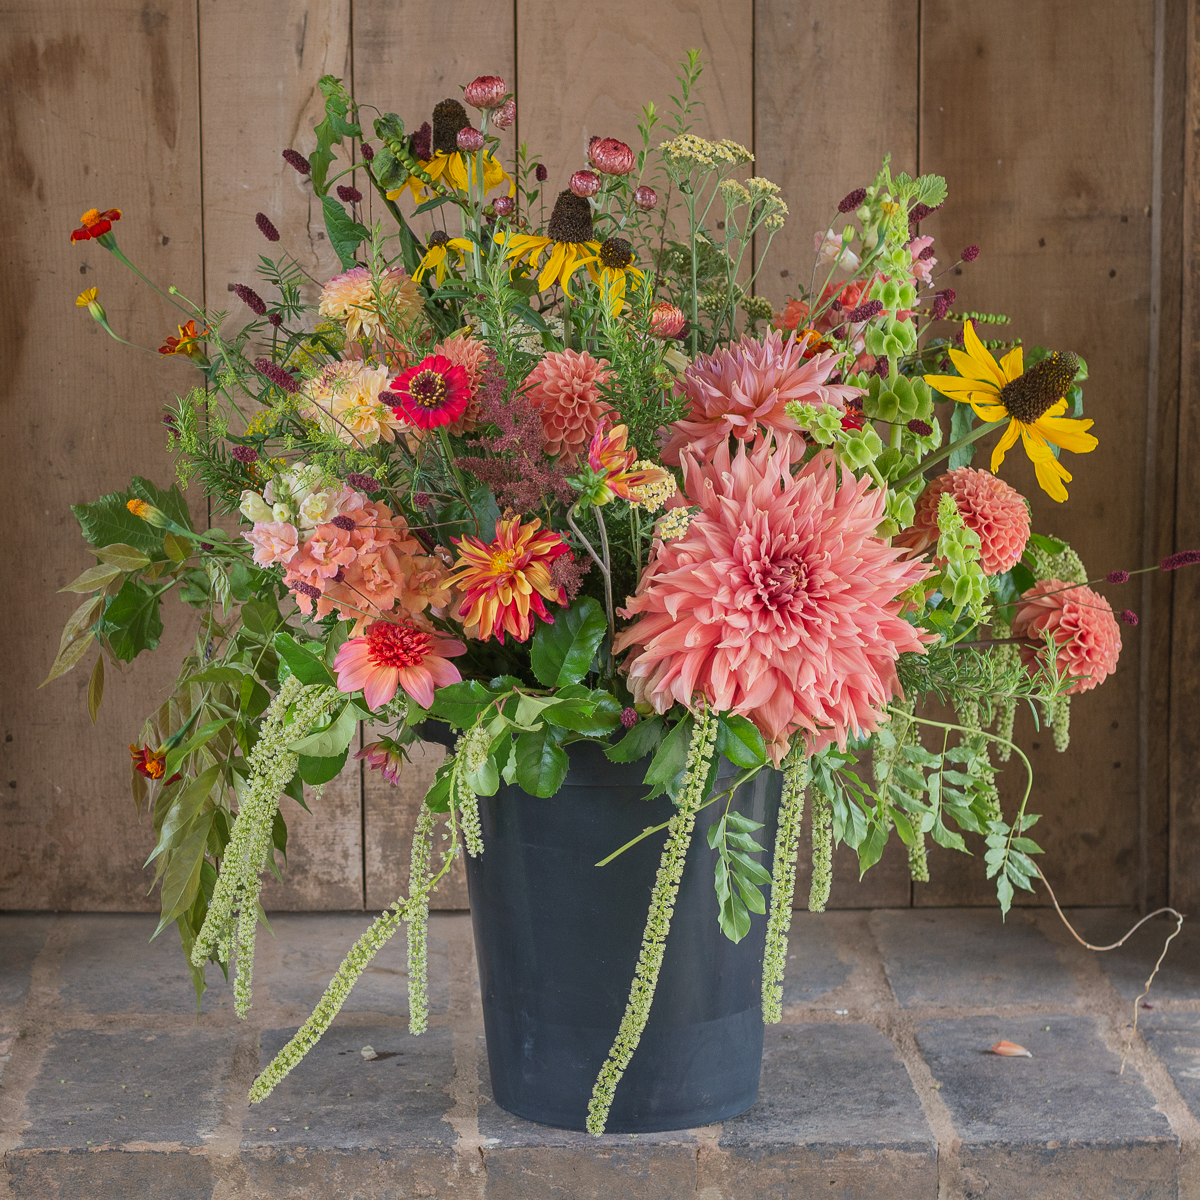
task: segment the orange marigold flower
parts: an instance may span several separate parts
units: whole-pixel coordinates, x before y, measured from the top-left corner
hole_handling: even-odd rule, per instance
[[[113,208],[102,212],[91,208],[80,217],[81,227],[73,231],[70,239],[72,243],[99,238],[110,231],[113,223],[119,220],[121,216],[121,210]]]
[[[168,336],[158,352],[162,355],[170,355],[181,354],[193,359],[202,357],[202,351],[199,342],[207,334],[207,330],[198,331],[194,320],[190,320],[184,325],[178,326],[178,337]]]
[[[559,535],[549,530],[541,532],[541,521],[536,518],[524,525],[517,516],[497,521],[495,539],[488,545],[471,536],[454,539],[459,555],[452,581],[466,597],[458,613],[467,636],[487,641],[493,634],[502,645],[506,631],[521,643],[531,638],[534,614],[548,623],[554,623],[543,600],[566,605],[565,591],[553,581],[550,568],[554,561],[571,550]]]
[[[154,780],[161,780],[165,773],[166,754],[161,751],[153,750],[148,746],[139,747],[135,744],[130,744],[129,749],[132,761],[132,767],[146,778]]]

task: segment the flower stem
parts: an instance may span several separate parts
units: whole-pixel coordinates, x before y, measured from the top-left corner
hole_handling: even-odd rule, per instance
[[[898,490],[922,474],[932,466],[942,461],[959,449],[975,442],[1006,423],[1002,420],[986,423],[950,444],[899,479],[891,486]]]

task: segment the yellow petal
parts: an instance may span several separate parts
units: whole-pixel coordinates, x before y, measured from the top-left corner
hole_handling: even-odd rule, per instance
[[[977,415],[983,420],[989,423],[1006,419],[1009,414],[1003,405],[981,402],[978,394],[973,394],[968,401]]]
[[[936,375],[927,375],[923,377],[926,384],[952,399],[965,398],[972,391],[978,390],[980,386],[979,381],[958,376]]]
[[[567,243],[556,243],[546,265],[541,272],[538,279],[538,291],[544,290],[557,278],[566,258]]]
[[[990,466],[990,470],[993,474],[997,473],[999,466],[1003,463],[1006,453],[1016,442],[1020,434],[1020,423],[1013,419],[993,450]]]
[[[1002,373],[994,358],[980,340],[974,330],[973,322],[967,320],[964,324],[964,345],[971,358],[978,363],[980,367],[988,369],[991,373],[991,378],[998,387],[1003,387],[1007,380]]]
[[[572,275],[589,261],[586,255],[580,252],[575,244],[570,244],[570,251],[567,255],[561,279],[564,291],[569,295],[569,283]]]
[[[964,379],[975,381],[980,384],[994,388],[997,394],[1005,382],[994,362],[989,365],[978,362],[974,357],[954,348],[949,348],[949,354],[954,365]]]
[[[1067,401],[1065,397],[1055,402],[1043,415],[1043,417],[1058,417],[1065,413],[1067,406]],[[1093,422],[1088,422],[1089,427]]]
[[[1058,460],[1036,430],[1023,426],[1021,432],[1025,450],[1035,467],[1035,474],[1040,487],[1056,502],[1065,502],[1069,496],[1062,481],[1070,482],[1072,478],[1071,474]]]
[[[1033,427],[1049,442],[1074,453],[1089,453],[1098,446],[1098,439],[1085,431],[1092,426],[1093,421],[1068,418],[1053,418],[1044,416],[1037,421]]]
[[[1011,381],[1019,377],[1023,372],[1023,347],[1019,345],[1001,359],[1000,366],[1007,379]]]

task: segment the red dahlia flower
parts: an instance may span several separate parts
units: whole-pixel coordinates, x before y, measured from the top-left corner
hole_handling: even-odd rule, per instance
[[[395,413],[420,429],[430,429],[451,424],[461,419],[467,408],[472,393],[464,366],[453,363],[440,353],[427,357],[391,382],[390,391],[400,397],[400,404],[392,406]]]

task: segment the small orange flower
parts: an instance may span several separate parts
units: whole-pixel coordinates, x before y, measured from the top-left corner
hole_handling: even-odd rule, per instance
[[[199,342],[207,334],[207,330],[197,331],[194,319],[189,321],[184,325],[178,326],[179,337],[168,336],[158,352],[162,355],[172,355],[181,354],[193,359],[199,358],[203,356]]]
[[[99,238],[110,231],[113,224],[121,218],[121,210],[113,208],[102,212],[92,208],[80,216],[81,228],[74,230],[71,234],[71,243]]]
[[[645,489],[660,489],[673,478],[668,471],[652,464],[637,464],[636,459],[636,448],[627,448],[627,427],[622,424],[608,430],[603,421],[591,441],[588,459],[592,472],[603,477],[603,485],[597,492],[596,504],[605,504],[615,496],[634,502],[641,502]]]
[[[147,778],[154,780],[161,780],[165,773],[166,754],[161,751],[153,750],[148,746],[139,747],[135,744],[130,744],[129,748],[131,756],[133,768]]]
[[[455,539],[459,555],[452,581],[466,596],[458,613],[467,636],[486,640],[494,634],[501,644],[506,632],[523,643],[532,635],[534,613],[548,623],[554,623],[543,600],[566,605],[565,590],[553,582],[549,565],[571,550],[559,535],[549,530],[538,533],[542,523],[536,518],[524,525],[517,516],[497,521],[495,539],[488,545],[471,536]]]

